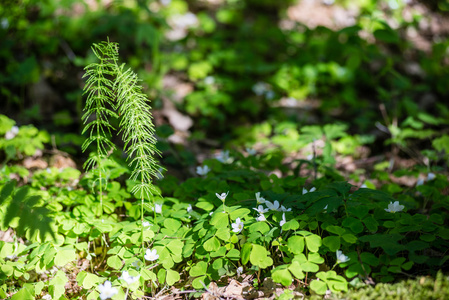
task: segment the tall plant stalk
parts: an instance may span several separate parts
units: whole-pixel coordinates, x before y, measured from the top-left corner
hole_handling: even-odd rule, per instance
[[[88,77],[86,84],[85,91],[88,95],[85,111],[83,118],[85,124],[93,116],[97,117],[85,126],[83,133],[90,129],[90,136],[83,145],[83,152],[95,141],[97,152],[84,164],[88,168],[98,167],[100,182],[99,188],[100,194],[100,203],[102,203],[102,186],[101,182],[103,171],[101,161],[107,157],[110,150],[115,150],[115,145],[110,141],[111,131],[115,131],[114,127],[109,124],[109,117],[120,118],[119,131],[122,135],[124,143],[124,150],[127,154],[132,171],[130,179],[137,182],[131,192],[141,201],[141,221],[143,222],[145,199],[150,199],[158,192],[152,184],[152,178],[158,176],[160,167],[155,157],[161,154],[156,147],[155,131],[148,97],[142,92],[142,88],[138,83],[138,76],[130,69],[125,69],[124,64],[118,65],[118,44],[109,42],[95,44],[92,48],[100,62],[91,64],[86,67],[85,77]],[[142,246],[143,244],[143,230],[142,232]]]

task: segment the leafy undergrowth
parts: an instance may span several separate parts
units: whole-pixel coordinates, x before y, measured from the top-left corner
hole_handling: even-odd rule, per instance
[[[365,288],[373,298],[392,293],[405,293],[405,288],[378,284],[394,282],[410,276],[435,275],[438,270],[447,270],[449,238],[448,219],[448,176],[441,171],[429,172],[417,166],[392,172],[378,171],[371,174],[373,181],[383,183],[376,187],[369,181],[351,184],[330,165],[325,162],[324,153],[301,161],[300,173],[281,163],[285,158],[281,152],[225,151],[204,161],[197,169],[197,175],[182,181],[168,174],[154,182],[155,193],[149,197],[144,196],[144,205],[131,194],[136,182],[128,179],[129,167],[122,159],[110,157],[104,160],[102,176],[95,168],[84,174],[72,167],[25,168],[24,162],[29,156],[17,141],[47,135],[28,126],[13,129],[14,122],[9,119],[0,126],[0,145],[8,154],[11,163],[3,165],[0,175],[1,191],[0,206],[2,238],[0,245],[1,274],[0,279],[0,297],[15,299],[95,299],[182,298],[215,297],[243,299],[254,298],[338,297],[351,290],[354,300],[365,292],[354,291],[362,286],[379,285]],[[390,179],[405,177],[417,183],[412,186],[396,184]],[[104,183],[100,202],[98,180]],[[446,282],[438,274],[435,286]],[[427,295],[430,290],[425,284],[420,294]],[[36,149],[43,148],[43,144],[35,144]]]

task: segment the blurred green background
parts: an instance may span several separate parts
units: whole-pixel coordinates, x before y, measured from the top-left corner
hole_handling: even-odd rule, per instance
[[[449,117],[448,99],[449,89],[449,3],[444,0],[426,1],[404,0],[276,0],[162,0],[112,1],[34,0],[6,1],[0,5],[0,112],[17,121],[18,125],[31,123],[56,135],[57,143],[64,150],[76,155],[77,147],[63,147],[70,144],[79,145],[83,102],[83,67],[95,60],[90,45],[108,39],[120,43],[120,58],[138,73],[141,83],[152,102],[154,121],[159,128],[158,134],[165,138],[172,136],[171,142],[208,141],[211,148],[231,142],[235,145],[247,146],[269,140],[289,151],[296,151],[305,145],[297,140],[306,125],[335,125],[324,135],[336,138],[346,138],[340,146],[342,152],[353,152],[360,144],[369,144],[371,154],[381,153],[391,143],[419,152],[432,142],[432,138],[446,136]],[[437,150],[425,155],[437,157]]]

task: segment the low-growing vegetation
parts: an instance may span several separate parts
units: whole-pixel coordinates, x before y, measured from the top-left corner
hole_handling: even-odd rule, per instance
[[[449,111],[446,98],[448,36],[432,43],[432,55],[401,39],[409,30],[416,29],[425,15],[418,13],[424,7],[399,1],[361,1],[353,24],[339,29],[302,24],[300,20],[289,20],[302,1],[226,1],[217,5],[174,1],[137,1],[136,5],[115,4],[104,11],[101,20],[85,3],[84,12],[75,18],[63,8],[77,7],[69,3],[58,10],[48,2],[22,1],[25,11],[39,10],[29,29],[5,16],[1,21],[6,43],[0,46],[0,62],[11,55],[0,90],[8,101],[0,105],[7,112],[19,103],[19,113],[0,114],[0,298],[16,300],[31,299],[352,299],[439,299],[448,298],[449,196],[448,170],[449,160]],[[79,68],[82,88],[70,86],[63,94],[72,108],[50,109],[51,116],[33,117],[35,108],[20,104],[20,86],[37,83],[42,77],[36,58],[54,54],[61,68]],[[95,30],[72,45],[76,51],[95,39],[88,55],[75,57],[67,43],[61,46],[70,63],[57,53],[51,39],[45,42],[32,32],[46,32],[46,13],[59,18],[67,41],[84,26],[95,24]],[[28,50],[12,37],[23,36],[42,52],[22,60],[12,52],[18,49],[28,56]],[[109,19],[123,22],[137,30],[132,36],[141,47],[131,55],[132,42],[126,38],[129,28],[121,28]],[[30,17],[8,4],[0,9],[27,23]],[[350,7],[346,1],[325,1],[317,7]],[[449,9],[442,1],[435,1],[436,11]],[[398,53],[406,53],[413,61],[408,64]],[[406,17],[400,11],[410,11],[413,17]],[[45,100],[37,109],[45,112]],[[426,11],[436,13],[432,4]]]

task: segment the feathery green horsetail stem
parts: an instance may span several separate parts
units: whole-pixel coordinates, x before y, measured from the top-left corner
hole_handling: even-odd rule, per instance
[[[83,119],[85,125],[83,133],[90,131],[89,137],[82,146],[84,152],[92,143],[96,148],[96,153],[92,154],[85,164],[85,169],[98,169],[98,183],[100,206],[102,206],[103,183],[105,182],[103,164],[104,160],[116,149],[115,145],[110,141],[111,133],[116,130],[109,122],[109,118],[120,118],[119,124],[124,143],[124,150],[130,160],[129,164],[132,170],[131,179],[137,182],[132,191],[142,201],[141,216],[143,221],[143,211],[144,199],[158,193],[152,184],[152,178],[159,175],[161,168],[154,156],[161,154],[155,146],[156,140],[154,136],[155,131],[150,110],[149,99],[143,93],[136,74],[130,69],[125,69],[125,64],[118,65],[118,44],[108,41],[93,45],[92,49],[99,62],[90,64],[85,68],[87,80],[84,89],[84,94],[88,94]]]

